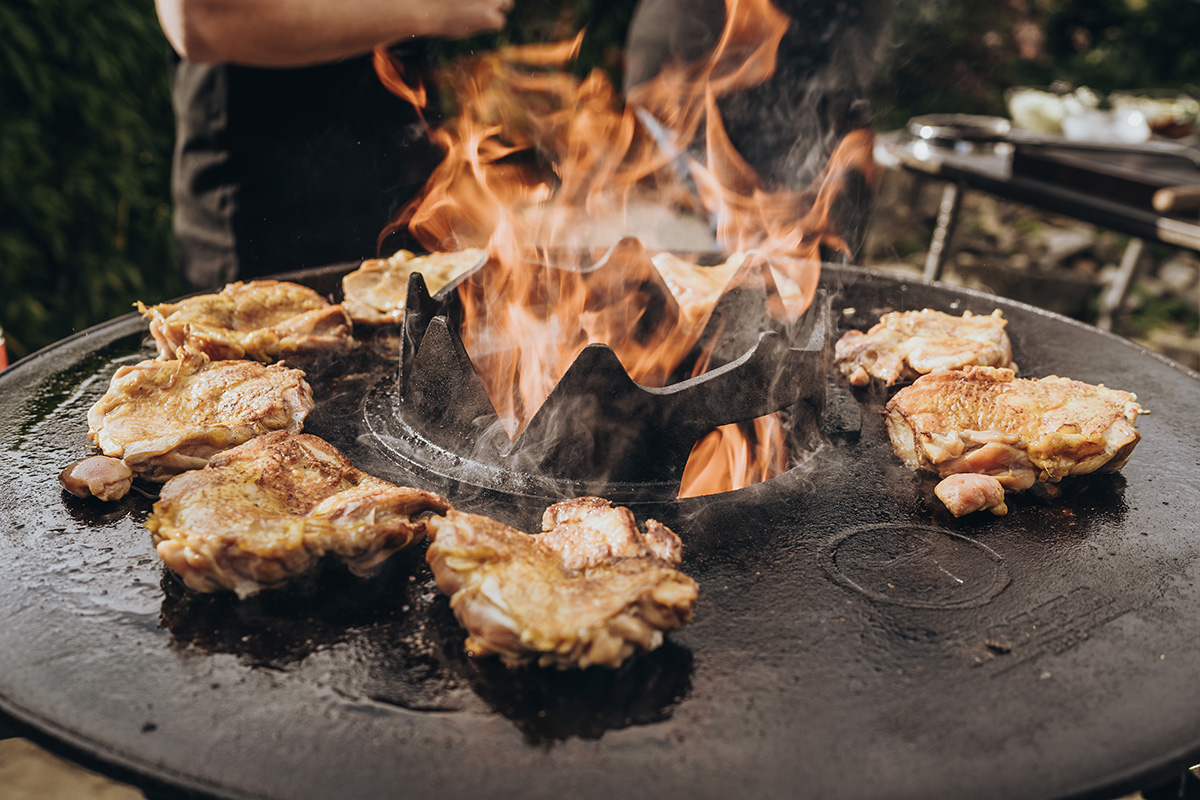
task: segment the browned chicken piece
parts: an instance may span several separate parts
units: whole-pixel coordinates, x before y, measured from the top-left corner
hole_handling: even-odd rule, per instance
[[[430,546],[426,554],[440,589],[450,597],[451,608],[468,633],[466,648],[474,656],[497,654],[509,666],[535,661],[542,666],[585,668],[594,665],[616,668],[636,652],[648,652],[662,645],[664,633],[689,621],[698,592],[696,582],[677,570],[683,547],[675,534],[657,521],[647,520],[645,534],[638,530],[632,511],[598,498],[582,498],[551,505],[543,516],[543,535],[529,535],[484,516],[455,512],[429,520]]]
[[[430,294],[435,294],[453,280],[481,262],[486,254],[486,250],[474,248],[450,252],[434,253],[418,256],[407,250],[399,250],[389,258],[365,260],[358,269],[343,276],[342,284],[344,297],[343,305],[353,322],[376,324],[402,322],[407,295],[409,274],[420,271]]]
[[[446,499],[433,493],[394,485],[356,469],[343,454],[323,439],[307,434],[275,432],[214,456],[207,467],[177,476],[165,484],[146,522],[161,559],[191,588],[201,592],[232,591],[244,598],[315,569],[326,555],[343,561],[355,575],[367,576],[394,553],[423,539],[427,522],[417,516],[427,512],[445,513],[451,506]]]
[[[60,483],[66,491],[80,498],[95,497],[103,501],[115,501],[124,497],[132,487],[133,471],[122,460],[106,456],[91,456],[74,462],[66,467],[58,476]]]
[[[939,370],[962,368],[968,366],[992,366],[1018,370],[1012,359],[1011,344],[1004,327],[1008,324],[998,309],[990,315],[975,315],[968,311],[960,317],[929,309],[915,311],[886,313],[868,332],[850,330],[835,344],[835,365],[853,386],[867,386],[874,379],[882,381],[888,386]]]
[[[975,473],[960,473],[950,475],[939,482],[935,488],[935,494],[956,518],[981,510],[990,510],[994,515],[1001,516],[1006,515],[1008,510],[1005,500],[1004,486],[993,476]]]
[[[341,305],[331,304],[313,289],[293,283],[273,280],[228,283],[219,293],[205,294],[149,307],[139,302],[138,311],[146,318],[162,359],[178,358],[178,350],[186,345],[215,359],[248,359],[270,361],[290,356],[345,351],[352,343],[350,319]]]
[[[1126,464],[1140,436],[1134,425],[1141,410],[1134,394],[1056,376],[1039,379],[1018,379],[1010,369],[972,366],[961,370],[939,371],[922,377],[893,396],[885,408],[887,430],[896,453],[911,467],[929,470],[944,478],[961,472],[992,476],[1005,490],[1024,490],[1041,481],[1055,484],[1065,477],[1101,471],[1117,471]],[[992,500],[980,507],[999,508]]]
[[[122,459],[134,472],[159,483],[180,472],[203,467],[214,453],[243,443],[255,436],[278,430],[300,433],[305,418],[315,405],[303,371],[278,364],[265,365],[254,361],[212,361],[207,355],[184,348],[179,360],[147,360],[118,368],[107,392],[88,412],[89,437],[106,456]]]
[[[734,253],[723,264],[703,267],[667,251],[662,251],[652,256],[652,262],[675,298],[685,319],[694,324],[701,322],[712,309],[730,281],[734,278],[745,259],[745,253]]]

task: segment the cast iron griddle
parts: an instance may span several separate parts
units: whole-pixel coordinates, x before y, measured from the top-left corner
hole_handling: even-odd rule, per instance
[[[694,619],[660,650],[615,672],[516,670],[462,656],[462,633],[434,588],[420,551],[397,557],[378,578],[364,583],[334,569],[291,590],[246,601],[188,595],[161,567],[142,524],[151,502],[135,494],[110,507],[64,495],[54,478],[60,467],[89,451],[84,416],[118,365],[150,356],[141,320],[132,315],[98,326],[24,360],[0,376],[3,457],[0,470],[0,707],[76,752],[172,786],[233,798],[769,796],[909,798],[1114,796],[1179,772],[1200,754],[1200,586],[1200,380],[1125,341],[1056,316],[989,296],[829,266],[823,280],[835,292],[834,317],[861,328],[885,310],[930,307],[951,311],[1004,309],[1023,375],[1060,374],[1134,391],[1150,413],[1138,422],[1144,438],[1123,473],[1077,480],[1056,500],[1017,496],[1007,517],[952,518],[931,498],[932,480],[906,470],[890,451],[879,415],[882,392],[850,395],[863,414],[861,437],[827,445],[803,468],[746,490],[721,496],[635,506],[673,527],[685,541],[684,568],[702,587]],[[307,428],[345,449],[359,467],[447,493],[459,507],[530,527],[550,498],[500,495],[401,474],[360,431],[359,402],[367,382],[388,371],[357,360],[314,378],[321,403]]]

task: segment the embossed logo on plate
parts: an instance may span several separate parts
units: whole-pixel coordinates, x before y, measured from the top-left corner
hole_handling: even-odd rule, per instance
[[[823,567],[834,580],[875,600],[913,608],[948,609],[980,606],[990,602],[1011,582],[1011,576],[1002,557],[986,546],[966,536],[932,527],[897,524],[880,524],[843,531],[826,544],[821,553]]]

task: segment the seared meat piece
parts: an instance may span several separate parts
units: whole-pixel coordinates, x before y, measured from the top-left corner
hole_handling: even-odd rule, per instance
[[[83,498],[93,496],[103,501],[113,501],[121,499],[128,493],[132,485],[133,472],[122,460],[105,456],[92,456],[74,462],[66,467],[59,475],[59,480],[65,490],[78,497]]]
[[[241,444],[253,437],[277,430],[300,433],[306,416],[314,406],[311,389],[301,370],[288,368],[281,364],[264,365],[253,361],[211,361],[207,355],[184,348],[180,360],[148,360],[118,368],[107,392],[88,412],[89,437],[107,456],[122,458],[133,471],[153,481],[164,481],[178,472],[203,467],[214,453]]]
[[[1039,379],[1017,379],[1011,370],[988,367],[969,367],[962,370],[938,371],[920,378],[896,394],[886,405],[886,425],[895,451],[910,467],[928,469],[943,477],[959,473],[975,473],[991,476],[1007,490],[1025,490],[1038,481],[1056,483],[1066,476],[1121,469],[1128,460],[1140,436],[1134,426],[1141,409],[1133,394],[1055,376]]]
[[[994,366],[1018,370],[1012,359],[1011,344],[1005,330],[1006,323],[999,309],[987,316],[974,315],[967,310],[961,318],[930,309],[883,314],[878,323],[865,333],[856,330],[848,331],[835,345],[835,364],[853,386],[866,386],[874,378],[890,385],[938,370],[962,368],[968,366]]]
[[[275,432],[214,456],[206,468],[182,474],[166,483],[146,522],[161,558],[191,588],[205,593],[228,589],[244,598],[314,569],[326,554],[343,561],[355,575],[367,576],[392,554],[423,539],[426,521],[415,517],[425,512],[446,512],[451,506],[445,498],[429,492],[394,485],[355,469],[344,455],[326,441],[312,435]]]
[[[176,303],[166,303],[148,307],[139,302],[137,306],[143,317],[149,320],[150,331],[158,346],[160,359],[176,358],[180,348],[186,345],[215,359],[249,359],[269,361],[289,356],[344,351],[352,344],[350,319],[341,306],[331,304],[312,289],[293,283],[271,280],[257,280],[246,283],[237,282],[226,285],[221,292],[190,297]]]
[[[699,324],[713,308],[725,288],[737,273],[745,259],[745,253],[734,253],[723,264],[704,267],[682,258],[668,251],[662,251],[653,255],[652,262],[675,298],[684,317],[690,324]]]
[[[458,251],[415,256],[411,251],[399,250],[389,258],[367,260],[356,270],[344,276],[342,282],[344,298],[343,305],[354,323],[398,323],[402,321],[407,297],[408,279],[411,272],[421,272],[429,293],[434,294],[453,280],[481,262],[487,253],[482,249],[466,249]]]
[[[552,505],[543,516],[543,535],[528,535],[486,517],[452,511],[429,522],[430,547],[426,555],[441,590],[451,597],[450,605],[469,633],[465,648],[475,656],[497,654],[510,666],[535,660],[541,665],[563,668],[599,665],[616,668],[634,653],[651,651],[661,645],[664,633],[689,620],[698,589],[694,581],[677,570],[682,547],[677,535],[656,521],[648,520],[645,534],[638,530],[632,512],[598,498],[581,498]]]
[[[973,473],[960,473],[950,475],[939,482],[935,488],[935,494],[955,517],[982,510],[990,510],[994,515],[1001,516],[1006,515],[1008,510],[1005,501],[1005,490],[999,480],[989,475]]]

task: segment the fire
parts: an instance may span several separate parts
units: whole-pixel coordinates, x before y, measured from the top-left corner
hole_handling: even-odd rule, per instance
[[[790,21],[766,0],[727,0],[727,25],[711,56],[698,64],[674,65],[621,100],[605,74],[598,70],[581,79],[562,70],[578,53],[583,33],[567,42],[509,48],[448,69],[438,80],[459,103],[458,115],[431,134],[446,154],[422,193],[380,237],[403,225],[431,252],[486,246],[490,263],[460,286],[460,336],[506,430],[515,439],[584,346],[601,341],[611,347],[635,381],[660,387],[705,369],[709,359],[699,342],[717,299],[731,285],[747,281],[769,288],[771,314],[782,320],[796,320],[812,300],[819,276],[822,249],[846,249],[829,220],[842,169],[848,165],[872,175],[870,132],[857,131],[839,145],[822,186],[803,194],[769,190],[730,143],[716,106],[719,96],[762,82],[775,71],[775,53]],[[782,424],[758,420],[753,448],[737,425],[715,431],[695,448],[681,495],[727,490],[775,475],[787,469]],[[711,223],[717,249],[735,254],[720,268],[702,268],[647,248],[642,224],[649,208]],[[376,53],[377,73],[392,91],[421,107],[427,101],[423,87],[410,87],[382,49]],[[695,156],[693,142],[703,133],[704,160]]]
[[[696,444],[686,465],[679,497],[694,497],[739,489],[772,478],[788,469],[788,455],[785,443],[785,432],[779,414],[774,414],[747,422],[720,426]]]

